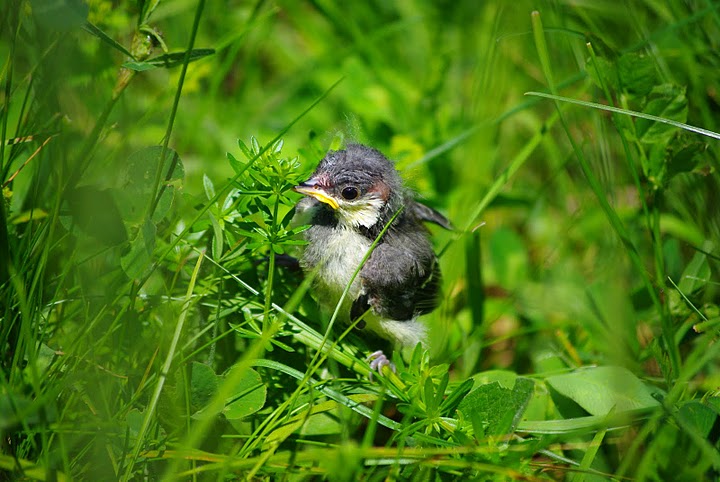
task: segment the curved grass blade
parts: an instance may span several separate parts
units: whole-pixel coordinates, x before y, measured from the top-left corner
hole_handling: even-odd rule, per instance
[[[720,140],[720,134],[706,129],[672,120],[644,113],[602,104],[586,101],[545,93],[531,91],[525,93],[525,95],[546,98],[558,101],[565,102],[592,108],[649,120],[666,124],[695,133]]]

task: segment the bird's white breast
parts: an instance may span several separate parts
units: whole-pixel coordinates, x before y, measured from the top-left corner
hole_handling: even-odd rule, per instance
[[[350,282],[354,273],[360,265],[371,245],[371,241],[354,230],[341,227],[334,229],[323,244],[321,252],[311,252],[305,257],[318,260],[317,266],[318,272],[315,279],[322,297],[321,302],[326,308],[333,309],[339,300],[345,288]],[[354,281],[344,303],[348,305],[360,295],[361,286],[358,275]],[[321,247],[311,245],[306,249],[315,250]]]

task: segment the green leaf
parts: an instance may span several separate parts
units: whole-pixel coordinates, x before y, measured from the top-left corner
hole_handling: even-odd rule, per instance
[[[260,376],[255,370],[248,368],[240,368],[236,366],[229,370],[243,369],[242,375],[236,387],[235,393],[231,397],[226,400],[226,405],[222,412],[228,420],[233,420],[243,418],[248,416],[258,411],[264,406],[266,398],[267,390]],[[231,376],[229,373],[226,378]]]
[[[245,143],[242,139],[238,139],[237,144],[238,142],[238,146],[248,160],[251,160],[254,156],[253,152],[251,150]]]
[[[704,159],[702,155],[708,147],[706,143],[700,142],[693,136],[692,137],[683,130],[669,143],[668,164],[668,179],[679,173],[690,172],[696,169]]]
[[[718,415],[720,415],[720,397],[714,396],[716,397],[710,397],[706,399],[706,402],[711,409]]]
[[[425,379],[423,396],[424,402],[427,408],[428,413],[432,413],[437,409],[438,405],[436,404],[434,386],[432,379],[429,377]]]
[[[699,251],[697,251],[682,273],[678,288],[684,295],[688,296],[707,284],[711,276],[711,271],[707,259],[707,255]]]
[[[495,382],[481,386],[469,393],[459,405],[458,410],[468,419],[472,421],[476,438],[480,438],[485,435],[496,435],[512,433],[517,425],[532,395],[534,384],[532,380],[518,377],[512,390],[502,387],[499,383]]]
[[[213,260],[218,261],[222,257],[224,240],[223,230],[220,224],[216,218],[212,213],[208,211],[208,215],[211,221],[213,231],[212,248],[212,252]]]
[[[666,183],[667,175],[667,157],[666,144],[658,142],[650,145],[649,151],[646,157],[642,158],[642,163],[643,171],[649,182],[656,188],[662,188]]]
[[[208,200],[212,200],[215,196],[215,191],[214,186],[211,179],[206,175],[208,174],[203,174],[203,184],[206,196]]]
[[[300,434],[304,436],[333,435],[343,433],[344,425],[337,416],[330,412],[322,412],[310,416],[301,427]],[[338,407],[341,405],[335,403]]]
[[[217,392],[219,383],[219,378],[215,373],[211,367],[203,363],[195,362],[191,362],[189,392],[190,412],[195,418],[204,416],[215,415],[208,413],[203,410],[211,401],[214,396]],[[183,390],[177,391],[182,394]]]
[[[597,55],[594,59],[591,57],[586,61],[585,70],[589,77],[598,88],[602,88],[604,84],[612,91],[617,91],[620,83],[618,76],[616,65],[611,61]]]
[[[449,382],[449,374],[447,370],[447,367],[443,367],[444,369],[443,373],[441,377],[440,382],[436,391],[436,397],[435,403],[438,407],[442,404]]]
[[[127,414],[125,421],[129,432],[128,434],[131,440],[136,440],[137,436],[140,432],[145,414],[137,409],[131,409]]]
[[[716,412],[711,408],[697,400],[692,400],[680,406],[679,413],[679,417],[685,420],[691,428],[695,429],[700,437],[705,438],[709,435],[718,416]]]
[[[259,154],[262,150],[262,149],[256,137],[255,136],[251,136],[251,149],[254,154]]]
[[[548,377],[545,382],[560,394],[572,400],[586,411],[592,415],[607,415],[612,409],[617,412],[658,406],[659,402],[653,397],[650,389],[630,371],[622,367],[607,366],[583,369],[567,374]]]
[[[672,178],[678,174],[695,170],[704,159],[702,155],[707,148],[707,144],[696,140],[696,136],[691,136],[685,131],[674,130],[670,139],[665,143],[652,144],[649,155],[649,165],[642,165],[646,170],[646,175],[656,187],[665,187]]]
[[[230,165],[236,175],[241,174],[246,168],[245,164],[240,161],[231,154],[232,153],[227,152],[226,155]]]
[[[626,53],[619,58],[617,62],[617,72],[621,88],[632,96],[641,97],[648,95],[651,91],[658,83],[656,67],[653,59],[646,55],[635,53]]]
[[[680,173],[691,172],[697,168],[703,160],[701,154],[705,152],[707,144],[698,142],[694,142],[683,146],[678,150],[673,149],[671,152],[671,156],[668,160],[668,179]]]
[[[687,120],[688,104],[684,88],[668,84],[663,84],[652,89],[649,100],[643,109],[645,114],[682,123]],[[636,122],[636,130],[639,140],[645,144],[660,143],[666,143],[677,131],[676,127],[665,123],[659,123],[640,118]]]
[[[172,68],[183,64],[185,59],[185,52],[164,54],[154,58],[139,62],[135,61],[124,62],[123,67],[137,71],[144,71],[162,67],[167,68]],[[195,49],[190,52],[188,63],[193,62],[216,53],[214,49]]]
[[[440,409],[441,414],[445,416],[452,416],[453,412],[471,390],[473,387],[474,381],[471,379],[467,379],[454,389],[442,402]]]

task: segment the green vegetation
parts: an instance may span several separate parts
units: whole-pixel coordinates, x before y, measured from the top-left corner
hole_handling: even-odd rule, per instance
[[[509,479],[634,480],[714,480],[720,472],[720,3],[715,0],[553,1],[400,1],[396,2],[139,0],[7,0],[0,7],[0,396],[0,480],[505,480]],[[363,142],[384,151],[425,203],[447,214],[458,229],[452,233],[431,227],[444,272],[443,305],[426,318],[433,346],[395,357],[397,372],[371,378],[363,333],[322,320],[307,281],[275,255],[298,254],[303,227],[290,223],[298,197],[290,188],[307,177],[328,149]]]

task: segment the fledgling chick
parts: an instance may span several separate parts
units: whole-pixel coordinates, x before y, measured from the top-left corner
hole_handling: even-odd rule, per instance
[[[328,153],[308,180],[293,189],[309,197],[299,201],[297,212],[312,225],[304,234],[308,242],[300,264],[307,273],[317,270],[313,293],[325,311],[332,313],[346,287],[375,239],[399,209],[404,208],[387,230],[353,282],[339,314],[342,321],[351,322],[366,314],[358,325],[397,345],[414,347],[418,343],[426,343],[426,327],[416,320],[419,315],[429,313],[437,307],[440,287],[440,273],[438,261],[422,222],[427,220],[451,230],[449,221],[436,211],[415,201],[403,187],[401,179],[391,162],[375,149],[355,144],[343,150]],[[371,367],[379,371],[390,362],[381,351],[371,354]]]

